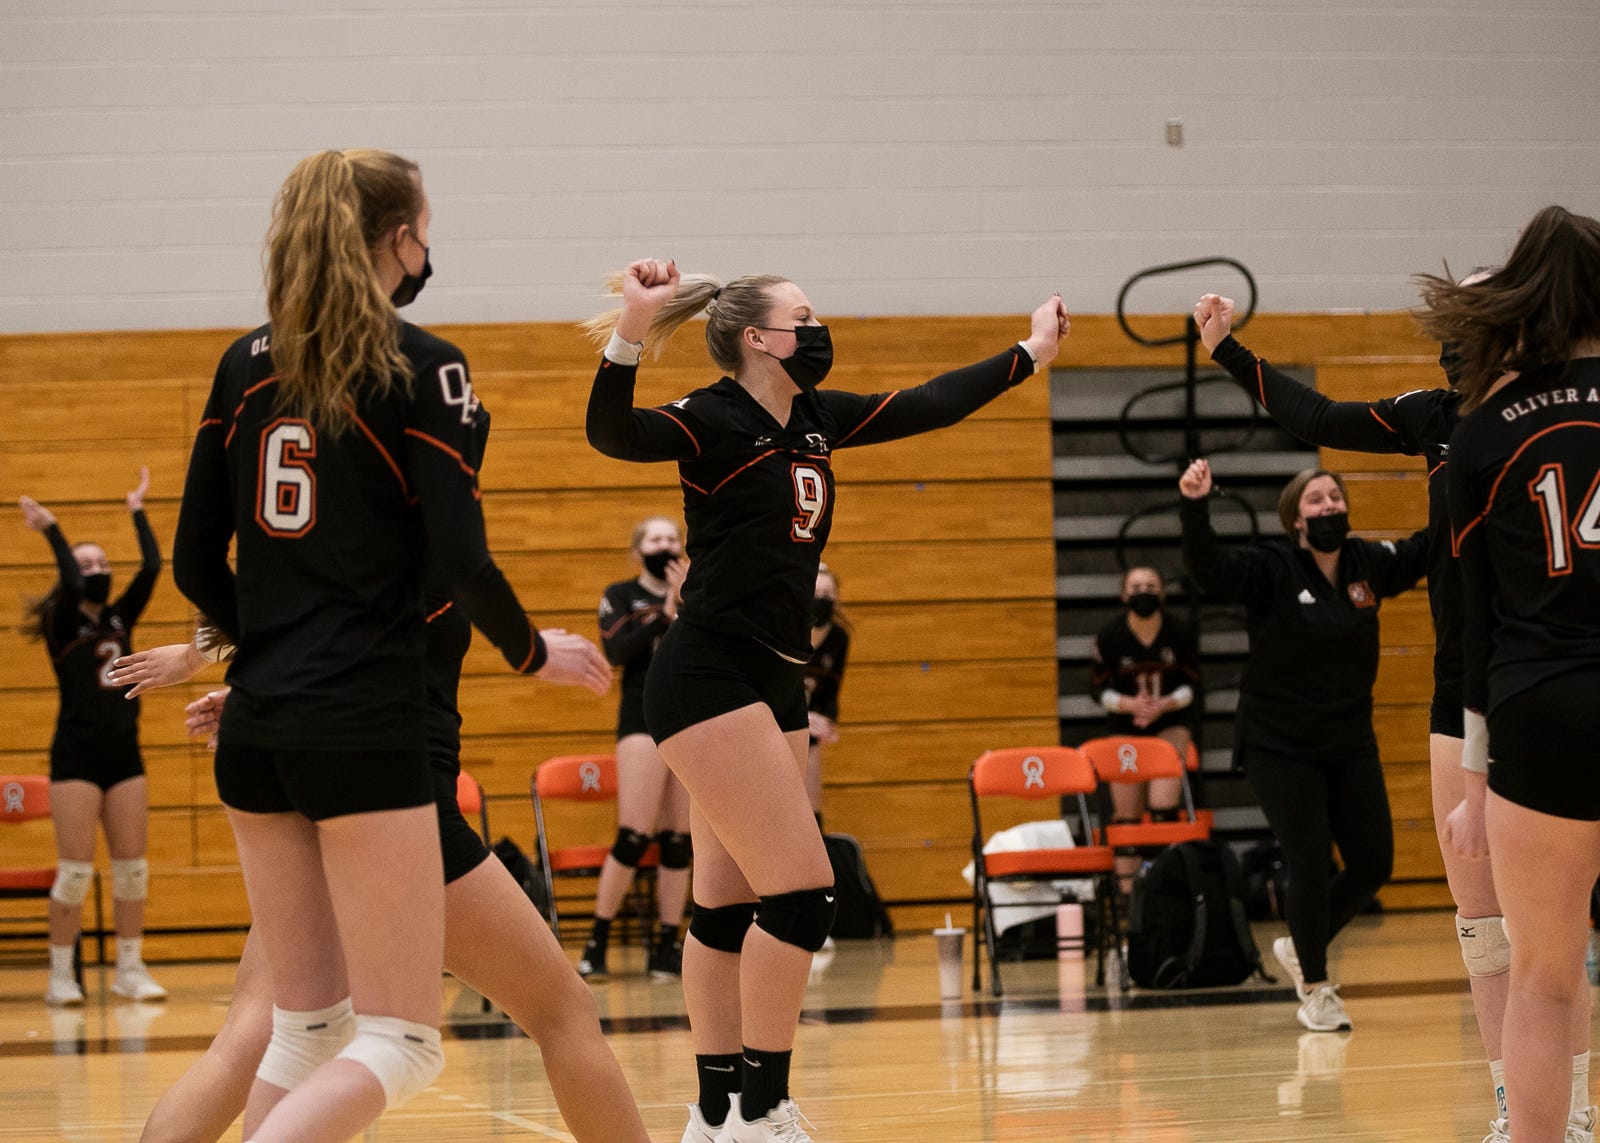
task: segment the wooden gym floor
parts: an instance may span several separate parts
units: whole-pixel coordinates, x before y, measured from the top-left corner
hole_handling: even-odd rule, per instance
[[[815,969],[797,1045],[793,1091],[819,1142],[1045,1140],[1262,1143],[1290,1140],[1481,1140],[1490,1117],[1489,1084],[1448,913],[1361,918],[1337,944],[1333,975],[1342,981],[1355,1029],[1349,1036],[1301,1033],[1286,986],[1255,985],[1221,992],[1106,995],[1049,960],[1005,965],[1008,996],[998,1003],[970,995],[949,1005],[939,1002],[932,938],[922,933],[884,942],[845,942]],[[166,1005],[135,1005],[108,995],[106,974],[91,970],[86,1008],[58,1013],[42,1005],[43,967],[0,968],[0,1142],[133,1140],[158,1093],[198,1055],[223,1018],[233,965],[206,963],[157,967],[172,997]],[[568,1140],[532,1044],[453,980],[446,980],[447,1069],[436,1085],[365,1136],[377,1141],[481,1139]],[[595,987],[602,1015],[654,1139],[675,1143],[682,1131],[694,1079],[680,988],[642,980],[642,956],[632,948],[612,952],[618,976]],[[1256,934],[1263,950],[1281,930],[1265,925]]]

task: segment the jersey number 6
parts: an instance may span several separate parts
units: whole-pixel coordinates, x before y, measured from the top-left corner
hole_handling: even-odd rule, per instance
[[[309,462],[316,456],[315,432],[307,421],[294,418],[281,418],[268,425],[262,436],[258,473],[257,522],[267,534],[281,538],[300,538],[315,524],[315,474]]]
[[[815,529],[827,506],[827,484],[822,472],[810,464],[794,464],[792,468],[798,514],[792,521],[791,537],[794,541],[809,543],[815,541]]]

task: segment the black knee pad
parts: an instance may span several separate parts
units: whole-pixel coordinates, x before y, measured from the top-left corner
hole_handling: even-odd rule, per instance
[[[834,888],[831,886],[761,897],[756,916],[756,925],[778,940],[813,953],[821,949],[831,931],[837,910]]]
[[[610,854],[621,864],[630,868],[637,868],[650,844],[650,839],[647,834],[620,826]]]
[[[747,930],[755,919],[756,902],[745,902],[713,908],[694,902],[688,931],[701,944],[714,950],[736,954],[740,952]]]
[[[656,841],[659,847],[661,868],[678,870],[688,868],[692,859],[692,842],[689,834],[670,830],[664,830],[656,835]]]

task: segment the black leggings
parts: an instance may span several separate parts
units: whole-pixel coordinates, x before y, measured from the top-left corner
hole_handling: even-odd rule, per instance
[[[1381,764],[1374,741],[1340,753],[1280,753],[1241,743],[1239,751],[1242,768],[1282,848],[1288,875],[1286,917],[1305,981],[1327,980],[1327,945],[1371,900],[1388,879],[1393,867],[1393,828]],[[1335,876],[1331,871],[1331,846],[1337,844],[1343,867]]]

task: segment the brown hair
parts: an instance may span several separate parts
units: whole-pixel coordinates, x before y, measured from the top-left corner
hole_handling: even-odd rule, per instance
[[[1495,381],[1507,371],[1524,372],[1569,361],[1576,341],[1600,335],[1600,221],[1550,205],[1536,214],[1523,230],[1509,258],[1488,279],[1470,286],[1458,285],[1447,276],[1417,275],[1424,305],[1413,311],[1424,332],[1437,340],[1452,344],[1459,363],[1459,386],[1465,411],[1480,404]]]
[[[645,337],[644,352],[658,357],[677,329],[703,310],[707,312],[706,341],[710,355],[717,366],[732,376],[741,364],[741,339],[745,328],[764,324],[772,303],[767,290],[790,280],[776,275],[754,275],[738,278],[725,284],[710,275],[684,274],[674,295],[653,318]],[[622,310],[611,310],[581,324],[585,332],[596,344],[604,345],[614,332]],[[622,293],[622,274],[616,274],[607,281],[608,293]]]
[[[56,583],[42,596],[24,596],[24,616],[18,631],[29,641],[42,641],[46,639],[49,617],[58,605],[61,592],[61,582],[58,574]],[[79,548],[94,545],[92,541],[82,541],[69,545],[75,557]]]
[[[1338,473],[1319,468],[1310,468],[1302,471],[1294,476],[1283,489],[1278,500],[1278,515],[1284,531],[1291,536],[1295,535],[1294,523],[1300,514],[1299,507],[1300,498],[1311,481],[1323,476],[1332,477],[1347,504],[1349,500],[1348,490],[1344,478]]]
[[[363,388],[382,394],[411,380],[411,367],[399,349],[399,326],[393,306],[380,287],[371,252],[401,225],[415,225],[425,204],[417,164],[386,151],[362,149],[320,152],[299,162],[278,193],[266,242],[267,299],[271,330],[270,354],[279,382],[278,406],[337,435],[350,426],[352,401]]]

